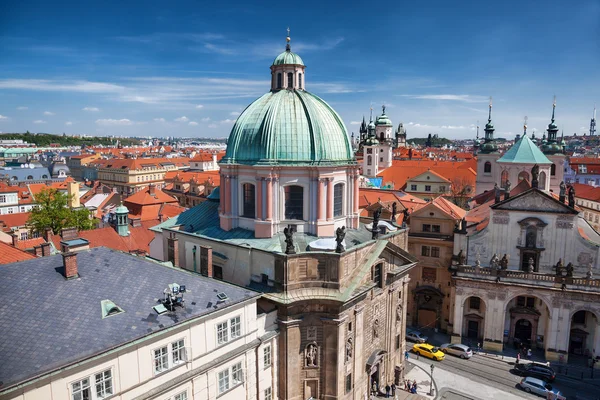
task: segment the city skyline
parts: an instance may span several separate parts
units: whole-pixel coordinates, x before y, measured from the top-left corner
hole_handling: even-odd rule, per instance
[[[510,139],[522,131],[524,116],[528,116],[529,131],[541,136],[551,117],[553,95],[557,96],[557,124],[567,134],[587,132],[596,99],[590,89],[600,82],[595,66],[599,62],[600,4],[589,1],[571,7],[562,1],[526,3],[508,2],[483,8],[474,2],[465,2],[455,9],[436,1],[428,9],[382,2],[370,10],[350,2],[346,8],[308,2],[301,7],[280,8],[236,3],[209,8],[189,2],[179,3],[177,8],[163,9],[162,4],[133,2],[125,6],[113,2],[94,7],[66,1],[59,7],[39,2],[11,4],[2,17],[4,58],[0,63],[0,131],[111,135],[227,137],[237,116],[251,102],[269,90],[270,63],[285,47],[286,28],[290,26],[292,51],[301,55],[307,66],[306,89],[320,96],[339,112],[349,133],[358,134],[358,124],[364,115],[368,120],[370,106],[377,115],[383,103],[395,126],[402,121],[408,130],[408,139],[434,133],[453,139],[474,138],[477,120],[481,128],[487,120],[487,105],[490,94],[494,99],[493,118],[497,136]]]

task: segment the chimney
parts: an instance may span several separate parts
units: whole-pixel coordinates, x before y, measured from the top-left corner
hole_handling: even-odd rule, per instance
[[[45,257],[50,256],[51,254],[51,250],[50,243],[48,242],[41,244],[42,256]]]
[[[52,228],[48,227],[47,227],[44,229],[43,236],[46,241],[46,242],[50,242],[53,236],[53,232]]]
[[[200,246],[200,271],[202,275],[213,278],[212,248],[213,247],[207,246]]]
[[[153,196],[155,195],[156,191],[156,186],[154,184],[150,184],[148,190],[149,194]]]
[[[16,232],[12,232],[11,234],[12,244],[13,247],[17,247],[18,241],[19,243],[19,238],[17,233]]]
[[[75,227],[70,227],[66,228],[61,229],[61,238],[65,241],[67,241],[72,240],[77,238],[77,228]]]
[[[67,186],[67,190],[69,197],[69,204],[68,204],[70,208],[76,208],[80,207],[79,185],[77,182],[68,182]]]
[[[178,267],[179,265],[179,260],[178,241],[177,237],[172,236],[168,238],[167,243],[167,261],[171,261],[174,266]]]
[[[214,169],[217,165],[217,153],[215,152],[213,152],[212,157],[213,167]]]
[[[37,245],[39,246],[34,246],[34,250],[35,256],[40,257],[42,257],[43,256],[42,247],[41,245]]]
[[[76,253],[68,251],[68,247],[66,252],[62,254],[63,258],[64,275],[66,279],[72,279],[78,277],[77,257]]]

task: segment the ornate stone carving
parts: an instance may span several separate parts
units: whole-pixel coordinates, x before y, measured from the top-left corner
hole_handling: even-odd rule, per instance
[[[582,252],[578,255],[577,260],[578,264],[583,265],[587,265],[594,262],[593,258],[591,254],[587,252]]]
[[[574,225],[573,222],[573,217],[564,215],[562,215],[557,217],[555,227],[558,229],[572,229]]]
[[[458,295],[463,295],[464,293],[464,289],[460,288],[456,288],[455,292],[457,296]]]
[[[352,349],[353,351],[352,344],[352,340],[351,338],[346,341],[346,362],[348,362],[352,357]]]
[[[311,343],[309,344],[308,344],[305,350],[305,366],[308,367],[318,367],[318,349],[316,345],[317,344]]]
[[[379,336],[379,331],[378,333],[379,327],[379,320],[377,319],[376,318],[373,324],[373,336],[374,338],[378,338]]]
[[[495,211],[493,215],[493,223],[496,224],[508,224],[510,220],[510,218],[508,212],[504,211]]]
[[[307,330],[307,340],[313,341],[317,340],[317,328],[315,327],[308,327]]]
[[[396,308],[396,322],[397,324],[401,323],[402,319],[402,311],[403,309],[402,304],[398,304]]]
[[[496,210],[509,210],[534,211],[539,211],[541,210],[549,212],[556,212],[563,213],[569,209],[566,206],[562,205],[555,201],[546,197],[542,194],[535,192],[531,192],[526,195],[507,202],[499,206]]]
[[[498,293],[498,299],[502,301],[506,300],[506,292],[502,292]]]

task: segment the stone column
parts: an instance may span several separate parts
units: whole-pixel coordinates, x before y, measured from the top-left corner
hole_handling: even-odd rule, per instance
[[[325,219],[324,213],[323,202],[323,198],[325,194],[324,183],[324,179],[318,179],[318,195],[317,204],[318,220],[321,221]]]
[[[267,194],[265,199],[267,203],[266,204],[267,214],[266,218],[269,222],[270,221],[272,220],[272,211],[273,203],[272,178],[268,177],[270,178],[267,178],[267,186],[266,190]]]
[[[594,335],[593,356],[595,357],[599,355],[600,355],[600,321],[596,318],[595,330]],[[594,368],[600,368],[600,362],[599,364],[598,362],[594,364]]]
[[[323,341],[321,354],[322,354],[320,367],[323,378],[321,385],[322,389],[321,398],[327,399],[340,398],[345,392],[345,356],[346,352],[345,347],[345,332],[343,328],[346,317],[336,319],[321,318],[323,325]]]
[[[262,220],[263,218],[262,211],[263,197],[262,182],[262,178],[258,177],[256,179],[256,216],[257,221],[258,220]]]
[[[230,216],[231,212],[231,192],[232,194],[231,187],[231,177],[227,174],[225,181],[226,190],[225,205],[225,214]]]
[[[288,321],[278,320],[280,331],[278,351],[278,376],[279,386],[274,386],[279,388],[278,398],[283,399],[302,398],[304,388],[303,383],[299,378],[299,370],[304,362],[304,351],[298,352],[301,344],[300,320],[290,320]]]
[[[455,302],[454,307],[454,311],[453,332],[451,338],[451,343],[460,343],[462,334],[463,326],[463,310],[465,299],[462,293],[462,289],[458,288],[456,290]]]
[[[369,391],[369,377],[365,371],[366,359],[364,359],[364,342],[363,344],[364,335],[361,333],[364,332],[364,304],[359,304],[354,309],[354,331],[361,334],[354,334],[354,354],[353,352],[354,360],[353,369],[354,399],[363,399],[363,396]]]
[[[355,170],[355,173],[353,177],[354,189],[354,213],[358,214],[359,212],[359,202],[360,204],[359,197],[359,184],[358,179],[359,175]]]
[[[225,202],[224,200],[226,196],[225,178],[225,174],[221,174],[220,179],[221,183],[220,188],[220,203],[219,207],[220,211],[221,214],[225,214]]]
[[[328,180],[327,187],[327,220],[329,221],[333,219],[333,178],[329,178]]]

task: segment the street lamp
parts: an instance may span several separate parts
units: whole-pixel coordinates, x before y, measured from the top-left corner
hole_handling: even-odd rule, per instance
[[[431,372],[431,376],[430,374],[431,379],[430,380],[430,388],[429,395],[431,396],[435,395],[433,393],[433,376],[434,368],[435,368],[433,364],[431,364],[430,366]]]

